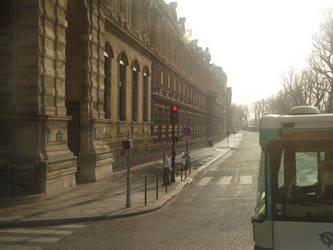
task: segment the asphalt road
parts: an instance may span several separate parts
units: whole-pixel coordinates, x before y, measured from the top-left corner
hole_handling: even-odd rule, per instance
[[[167,204],[157,211],[147,214],[128,218],[97,222],[85,223],[85,225],[70,225],[66,228],[59,227],[50,229],[57,232],[60,240],[54,240],[54,243],[50,243],[50,237],[44,239],[47,244],[42,244],[42,247],[35,248],[28,246],[19,249],[72,249],[192,249],[253,249],[252,234],[252,226],[249,219],[253,214],[256,192],[258,167],[260,150],[258,143],[258,132],[245,132],[243,141],[237,150],[233,150],[218,160],[198,176]]]

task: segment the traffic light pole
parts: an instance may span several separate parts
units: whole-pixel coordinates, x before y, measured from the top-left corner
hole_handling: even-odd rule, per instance
[[[130,169],[131,153],[131,149],[129,146],[127,156],[127,168],[126,185],[126,208],[130,208],[131,206],[130,188],[131,181],[130,180]],[[130,133],[128,130],[127,135],[129,141],[130,139]]]
[[[176,140],[175,135],[175,122],[172,122],[172,151],[171,172],[171,183],[174,183],[175,181],[175,156],[176,158],[175,143]]]

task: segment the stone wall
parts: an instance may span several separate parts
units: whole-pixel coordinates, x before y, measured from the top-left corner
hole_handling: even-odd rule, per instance
[[[42,1],[0,0],[0,55],[2,59],[0,65],[0,187],[2,195],[19,195],[42,192],[51,193],[75,186],[77,182],[88,182],[100,180],[125,167],[126,154],[121,145],[129,131],[133,144],[133,165],[160,158],[161,151],[170,151],[171,144],[170,106],[176,104],[180,106],[179,122],[176,126],[176,136],[180,137],[183,127],[191,127],[193,131],[191,143],[197,147],[206,143],[208,137],[221,138],[225,120],[226,79],[221,79],[210,63],[210,52],[197,46],[197,41],[184,39],[185,29],[185,18],[178,20],[175,3],[166,4],[163,0],[99,0],[48,0]],[[183,150],[185,142],[181,141],[176,145],[177,150]],[[121,98],[124,105],[124,118],[119,110]],[[120,97],[121,86],[126,86],[124,99]],[[208,134],[208,129],[214,133]]]

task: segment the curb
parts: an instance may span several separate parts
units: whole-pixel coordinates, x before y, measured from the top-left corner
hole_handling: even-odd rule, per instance
[[[151,205],[150,204],[151,208],[144,209],[139,211],[135,211],[116,214],[112,215],[112,214],[108,215],[106,214],[99,216],[92,216],[72,218],[56,219],[37,220],[25,221],[21,221],[3,222],[5,223],[0,222],[0,228],[19,227],[33,227],[50,226],[54,226],[73,223],[78,223],[95,221],[110,220],[119,218],[123,218],[135,216],[155,211],[159,209],[165,205],[169,201],[179,193],[186,185],[193,180],[189,179],[185,182],[181,183],[177,186],[175,191],[161,199],[161,201]],[[138,210],[133,208],[129,210]]]
[[[156,203],[151,205],[150,204],[151,208],[143,209],[136,211],[139,208],[130,208],[132,211],[111,215],[113,214],[106,214],[99,216],[92,216],[72,218],[54,219],[35,220],[27,221],[18,221],[4,222],[0,222],[0,228],[17,227],[31,227],[54,226],[73,223],[91,222],[94,221],[110,220],[114,219],[130,217],[148,213],[158,210],[166,204],[189,184],[191,183],[196,176],[206,170],[209,166],[235,148],[230,147],[227,151],[219,155],[207,163],[206,163],[192,173],[185,182],[180,182],[180,184],[176,187],[174,191],[167,195],[162,198],[160,202],[154,202]]]

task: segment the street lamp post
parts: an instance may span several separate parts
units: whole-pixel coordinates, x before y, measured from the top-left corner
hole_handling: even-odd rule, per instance
[[[172,124],[172,148],[171,173],[171,183],[174,183],[175,181],[175,160],[176,154],[175,145],[176,141],[175,132],[175,124],[178,123],[178,113],[179,109],[178,105],[173,105],[169,108],[171,108],[170,113],[170,120]]]
[[[176,154],[175,145],[175,122],[173,122],[172,125],[172,148],[171,169],[172,167],[171,176],[171,183],[174,183],[175,181],[175,158]]]

